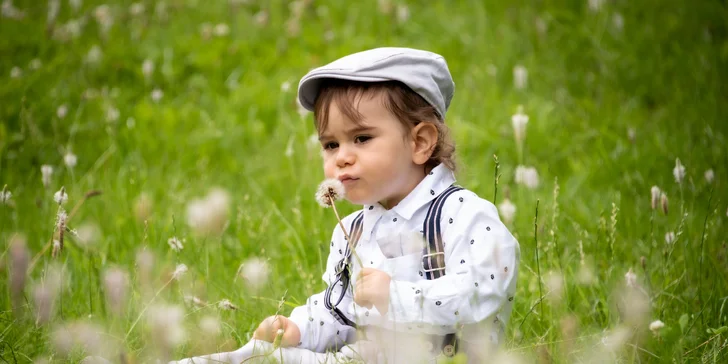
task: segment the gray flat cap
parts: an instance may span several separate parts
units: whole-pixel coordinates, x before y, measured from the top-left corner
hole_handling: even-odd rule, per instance
[[[445,60],[442,56],[428,51],[406,48],[385,47],[368,50],[346,56],[324,66],[311,70],[300,80],[298,88],[298,97],[302,106],[310,111],[314,111],[314,105],[319,93],[321,82],[325,79],[339,79],[366,82],[400,81],[422,97],[435,108],[443,119],[453,96],[455,86]]]

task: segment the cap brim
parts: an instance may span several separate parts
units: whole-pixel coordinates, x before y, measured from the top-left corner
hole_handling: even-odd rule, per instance
[[[315,108],[315,102],[318,96],[322,82],[327,79],[337,79],[364,82],[381,82],[391,80],[386,78],[343,75],[331,72],[323,72],[321,73],[311,74],[301,80],[298,90],[298,98],[301,105],[306,109],[313,112]]]

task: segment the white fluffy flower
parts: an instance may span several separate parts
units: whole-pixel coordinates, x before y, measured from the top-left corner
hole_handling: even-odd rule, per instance
[[[637,275],[632,271],[631,267],[628,272],[625,274],[625,278],[626,284],[629,287],[636,287],[637,285]]]
[[[87,63],[91,64],[95,64],[99,62],[103,56],[103,53],[101,49],[98,45],[95,45],[91,47],[91,48],[88,52],[85,59]]]
[[[180,252],[184,247],[182,242],[176,237],[173,237],[168,239],[168,244],[172,250],[176,252]]]
[[[516,167],[515,176],[515,183],[523,185],[530,189],[534,189],[539,186],[539,176],[537,170],[533,167],[528,167],[520,165]]]
[[[195,296],[191,295],[185,295],[184,297],[184,301],[188,304],[192,304],[198,306],[198,307],[202,307],[206,305],[206,303],[199,298]]]
[[[10,73],[10,77],[16,79],[22,77],[23,71],[22,73],[22,69],[16,66],[12,68]]]
[[[183,324],[183,320],[185,315],[182,307],[175,305],[163,305],[157,304],[150,307],[147,311],[147,320],[155,338],[162,344],[168,347],[174,347],[183,343],[186,339],[186,333]]]
[[[270,273],[268,264],[265,260],[258,258],[251,258],[246,261],[240,266],[239,271],[241,276],[246,282],[249,287],[255,291],[266,284]]]
[[[53,167],[50,165],[42,165],[41,168],[42,182],[44,186],[44,187],[48,187],[50,185],[53,172]]]
[[[284,92],[288,92],[290,90],[291,84],[289,81],[286,81],[281,84],[281,91]]]
[[[615,13],[612,18],[612,22],[614,26],[617,31],[622,31],[624,27],[624,17],[619,13]]]
[[[590,10],[594,12],[599,12],[601,9],[605,1],[606,0],[588,0],[588,5]]]
[[[344,197],[345,193],[345,188],[341,181],[334,179],[325,179],[318,187],[315,196],[317,202],[323,207],[330,207],[336,201]]]
[[[513,68],[513,72],[514,86],[517,89],[524,89],[527,85],[528,76],[528,72],[526,68],[522,65],[518,65]]]
[[[122,313],[126,304],[127,293],[129,286],[129,278],[126,272],[118,268],[109,268],[104,274],[104,292],[108,303],[112,311],[116,314]]]
[[[188,272],[188,267],[184,264],[182,263],[177,265],[172,275],[172,279],[179,280],[184,274]]]
[[[681,184],[685,176],[685,168],[681,163],[678,157],[677,159],[676,157],[675,166],[673,170],[673,175],[677,183]]]
[[[64,162],[66,166],[70,168],[74,168],[77,164],[77,156],[71,152],[69,150],[64,156]]]
[[[29,68],[32,70],[37,70],[41,68],[42,64],[41,60],[37,58],[36,58],[32,60],[31,61],[29,64]]]
[[[218,303],[218,307],[221,309],[226,310],[236,310],[238,309],[231,301],[227,299],[223,299]]]
[[[10,204],[10,201],[12,197],[12,193],[10,191],[4,190],[2,191],[0,191],[0,204]]]
[[[66,114],[67,116],[68,109],[67,105],[64,104],[58,107],[56,113],[58,118],[61,119],[65,118]]]
[[[156,103],[160,101],[164,95],[163,91],[157,88],[156,88],[152,91],[151,96],[152,100]]]
[[[187,223],[197,234],[204,235],[218,235],[222,233],[227,225],[229,213],[229,200],[228,193],[222,189],[217,188],[210,191],[207,196],[202,199],[195,199],[190,202],[187,207]]]
[[[656,209],[659,203],[661,194],[661,190],[656,186],[652,186],[651,189],[651,207],[653,210]]]
[[[134,3],[130,6],[129,11],[130,15],[134,16],[135,17],[141,15],[145,12],[145,5],[142,3]]]
[[[714,171],[711,169],[709,169],[705,171],[704,176],[706,180],[707,183],[712,183],[714,179]]]
[[[670,244],[674,242],[676,237],[674,232],[669,232],[665,234],[665,240],[667,244]]]
[[[227,36],[229,34],[230,30],[229,26],[224,23],[220,23],[216,25],[215,26],[213,30],[214,35],[218,36],[219,37]]]
[[[512,223],[515,216],[516,210],[516,206],[506,197],[498,206],[498,210],[500,214],[504,221],[508,224]]]
[[[68,198],[68,196],[64,188],[60,188],[62,189],[58,191],[54,194],[54,200],[57,204],[62,205],[63,205],[67,202]]]
[[[664,323],[660,320],[656,320],[651,323],[650,322],[649,328],[654,334],[658,334],[661,329],[665,327]]]
[[[409,8],[405,5],[401,4],[397,6],[396,15],[397,19],[400,24],[407,22],[408,21],[410,17],[410,13]]]
[[[120,113],[118,109],[112,106],[109,106],[106,111],[106,118],[107,122],[115,122],[119,119]]]
[[[513,115],[511,119],[515,138],[517,143],[520,144],[525,136],[526,127],[529,120],[528,115],[524,114],[520,106],[517,113]]]
[[[221,329],[219,320],[215,317],[211,316],[203,316],[199,322],[199,326],[201,330],[204,335],[209,335],[216,336],[221,333]]]
[[[81,0],[69,0],[69,3],[75,12],[76,11],[82,6],[83,1]]]
[[[142,71],[143,75],[147,78],[151,77],[154,71],[154,62],[150,59],[145,59],[142,64]]]

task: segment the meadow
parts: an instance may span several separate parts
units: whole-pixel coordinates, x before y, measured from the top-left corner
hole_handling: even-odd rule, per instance
[[[132,2],[3,0],[0,22],[0,237],[0,358],[6,362],[77,362],[89,353],[139,363],[235,349],[248,341],[261,319],[276,312],[284,314],[324,287],[322,275],[336,218],[316,203],[313,192],[324,177],[312,117],[296,104],[296,85],[305,72],[351,52],[382,46],[403,46],[427,49],[445,55],[457,86],[447,119],[457,146],[458,183],[494,203],[522,248],[516,302],[502,349],[510,362],[567,363],[723,363],[728,361],[728,271],[726,239],[728,228],[728,9],[725,1],[624,1],[620,0],[486,1],[333,1],[177,0]],[[347,215],[358,207],[340,202],[339,211]]]

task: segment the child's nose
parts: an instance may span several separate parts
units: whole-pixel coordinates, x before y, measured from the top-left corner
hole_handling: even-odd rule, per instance
[[[341,144],[338,149],[336,160],[337,166],[340,168],[353,164],[356,158],[355,154],[352,147],[348,145]]]

